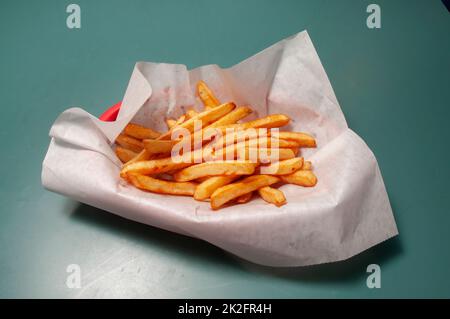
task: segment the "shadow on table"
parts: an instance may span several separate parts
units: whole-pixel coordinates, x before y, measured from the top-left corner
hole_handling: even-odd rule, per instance
[[[78,204],[70,216],[78,222],[94,227],[99,230],[115,236],[125,237],[129,240],[135,241],[144,246],[153,249],[163,250],[187,259],[194,264],[198,263],[200,268],[206,266],[224,268],[229,268],[234,271],[258,273],[265,276],[273,276],[292,281],[315,282],[348,282],[365,280],[367,276],[366,269],[369,264],[385,265],[396,256],[401,254],[403,250],[398,236],[380,244],[362,253],[347,260],[328,264],[302,267],[277,268],[262,266],[246,261],[204,241],[174,233],[125,219],[108,212],[83,204]]]

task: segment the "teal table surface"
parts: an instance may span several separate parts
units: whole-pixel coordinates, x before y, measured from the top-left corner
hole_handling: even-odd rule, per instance
[[[81,29],[69,29],[66,24],[68,1],[32,1],[2,0],[0,4],[0,131],[2,146],[0,167],[0,297],[74,298],[79,297],[141,297],[156,298],[213,297],[333,298],[450,297],[450,171],[449,167],[450,67],[450,15],[441,1],[383,1],[379,0],[331,1],[200,0],[180,1],[73,0],[81,7]],[[155,61],[186,64],[189,68],[214,63],[224,67],[230,66],[280,40],[305,29],[309,31],[350,127],[364,139],[378,159],[401,235],[343,262],[302,268],[274,269],[248,263],[204,242],[126,220],[43,189],[40,178],[42,162],[49,143],[48,132],[53,122],[62,111],[72,106],[79,106],[96,115],[122,98],[136,61]],[[381,29],[369,29],[366,24],[368,4],[375,2],[381,7]],[[381,271],[381,288],[369,289],[366,284],[368,264],[379,264]],[[66,285],[71,264],[80,265],[81,288]]]

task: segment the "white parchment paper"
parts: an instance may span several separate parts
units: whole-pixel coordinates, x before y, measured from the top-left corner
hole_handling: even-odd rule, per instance
[[[333,90],[308,34],[304,31],[280,42],[228,69],[223,69],[215,65],[203,66],[190,71],[183,65],[138,62],[133,71],[117,121],[104,123],[80,108],[69,108],[58,117],[50,131],[51,141],[42,169],[42,184],[48,189],[132,220],[202,239],[252,262],[272,266],[301,266],[343,260],[398,234],[397,228],[376,159],[364,141],[348,127]],[[281,188],[289,202],[278,209],[258,198],[244,205],[235,205],[213,212],[207,202],[199,202],[189,197],[181,197],[143,192],[119,179],[120,162],[111,148],[111,143],[130,120],[137,122],[161,131],[165,131],[164,117],[178,117],[190,106],[200,109],[201,104],[194,94],[196,81],[204,79],[222,102],[234,101],[239,105],[249,105],[255,110],[250,119],[273,113],[285,113],[294,120],[287,129],[311,133],[317,138],[317,149],[302,149],[302,156],[312,161],[318,183],[314,189],[285,184]]]

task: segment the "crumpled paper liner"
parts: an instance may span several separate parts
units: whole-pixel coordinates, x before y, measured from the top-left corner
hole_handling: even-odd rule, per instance
[[[188,71],[184,65],[138,62],[133,72],[116,122],[103,122],[79,108],[68,109],[58,117],[50,131],[51,142],[43,163],[42,182],[47,189],[135,221],[205,240],[249,261],[270,266],[302,266],[336,261],[346,259],[398,234],[397,228],[376,159],[364,141],[348,127],[328,79],[308,34],[304,31],[280,42],[228,69],[223,69],[215,65],[204,66]],[[257,198],[246,204],[230,206],[214,212],[210,208],[209,203],[196,201],[192,198],[149,193],[136,189],[119,178],[120,163],[111,147],[111,143],[130,120],[162,131],[166,130],[164,119],[168,117],[179,117],[189,106],[201,110],[201,104],[194,94],[196,82],[201,79],[205,80],[221,101],[234,101],[239,105],[249,105],[255,110],[250,119],[273,113],[285,113],[293,119],[287,130],[308,132],[315,136],[318,144],[317,149],[302,149],[301,155],[312,162],[319,183],[313,188],[305,188],[294,185],[282,185],[288,204],[278,208]]]

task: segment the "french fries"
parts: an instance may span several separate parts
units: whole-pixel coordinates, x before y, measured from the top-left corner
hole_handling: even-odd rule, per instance
[[[173,182],[162,180],[139,174],[128,174],[129,179],[134,186],[140,189],[162,194],[182,195],[189,196],[193,196],[194,192],[195,192],[196,184],[191,182]]]
[[[130,123],[125,127],[124,132],[127,135],[133,137],[137,139],[155,139],[157,138],[162,134],[149,128],[147,128],[137,124]]]
[[[302,168],[304,161],[302,157],[298,157],[300,158],[295,158],[284,160],[278,162],[272,163],[269,165],[261,167],[260,169],[264,174],[275,175],[286,175],[291,174],[297,171]]]
[[[311,162],[298,155],[301,148],[308,147],[316,147],[316,141],[312,135],[302,132],[278,131],[278,128],[288,125],[291,119],[285,114],[272,114],[250,121],[241,121],[253,111],[249,106],[236,106],[233,102],[221,103],[204,81],[199,81],[196,88],[199,97],[205,107],[204,111],[198,112],[191,108],[176,119],[165,119],[169,131],[161,133],[134,123],[128,124],[116,140],[115,154],[123,163],[120,173],[121,177],[136,188],[154,193],[185,196],[190,196],[199,201],[209,201],[212,209],[216,210],[228,205],[248,203],[254,196],[259,196],[266,202],[278,207],[287,203],[284,193],[272,184],[293,184],[305,187],[314,187],[318,183]]]
[[[173,147],[173,146],[179,142],[178,140],[162,140],[144,139],[143,141],[143,145],[148,153],[153,154],[170,154]]]
[[[228,176],[218,176],[210,177],[197,186],[196,190],[193,197],[197,200],[202,201],[210,198],[211,194],[218,188],[228,184],[235,180],[240,176],[236,175],[230,175]]]
[[[258,189],[258,193],[261,197],[264,200],[269,203],[271,203],[279,207],[280,206],[284,205],[286,203],[286,199],[284,193],[281,191],[275,188],[273,188],[269,186],[266,186]]]
[[[317,178],[311,170],[300,170],[288,175],[283,175],[279,176],[283,182],[291,184],[293,184],[306,187],[311,187],[316,185],[317,183]]]
[[[122,162],[123,163],[125,163],[136,157],[137,153],[134,152],[128,149],[118,146],[117,146],[115,150],[115,152],[118,157]]]
[[[256,164],[251,162],[227,161],[221,161],[219,162],[208,162],[194,165],[186,168],[174,174],[174,179],[177,181],[190,181],[199,178],[207,176],[228,175],[249,175],[253,173],[255,169]]]
[[[271,185],[279,181],[279,178],[274,176],[264,175],[256,175],[247,177],[240,181],[223,186],[215,190],[211,197],[211,208],[215,210],[226,204],[228,202],[234,199],[263,187]]]
[[[151,160],[134,162],[124,166],[121,171],[120,175],[125,179],[130,173],[137,174],[147,175],[158,174],[167,172],[172,171],[175,169],[181,169],[191,165],[190,163],[177,163],[173,161],[171,157],[164,158]]]
[[[116,139],[116,143],[124,148],[132,151],[138,153],[144,148],[143,144],[140,140],[124,134],[120,134]]]
[[[310,135],[305,133],[299,132],[293,132],[279,131],[281,132],[276,132],[272,135],[281,139],[290,140],[297,142],[298,146],[301,147],[316,147],[316,142],[314,138]]]
[[[250,192],[250,193],[245,194],[241,196],[236,199],[236,203],[243,204],[244,204],[250,201],[252,197],[253,193],[254,192]]]
[[[199,81],[197,85],[197,92],[205,107],[207,109],[213,108],[221,104],[220,103],[220,102],[215,96],[211,90],[206,84],[205,82],[201,81]]]

